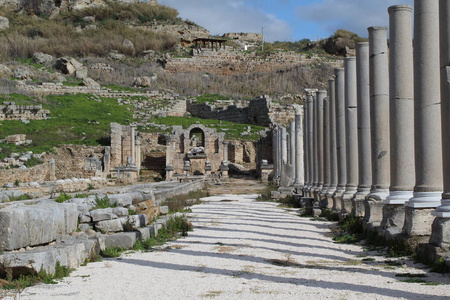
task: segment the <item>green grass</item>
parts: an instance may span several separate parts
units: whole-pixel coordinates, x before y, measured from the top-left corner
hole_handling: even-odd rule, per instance
[[[9,201],[16,201],[29,200],[34,198],[31,195],[27,194],[23,194],[21,195],[16,197],[12,196],[9,196]]]
[[[101,251],[100,255],[103,257],[115,258],[120,256],[126,249],[119,247],[106,247],[105,250]]]
[[[55,201],[59,203],[63,203],[70,199],[72,199],[72,196],[69,195],[63,192],[63,193],[60,194],[55,200]]]
[[[202,95],[196,98],[195,103],[205,103],[214,104],[215,101],[220,100],[229,100],[232,98],[228,96],[223,96],[219,94],[204,94],[206,95]]]
[[[106,84],[108,85],[103,85],[103,87],[114,91],[129,92],[134,93],[139,92],[139,90],[135,88],[130,87],[126,87],[113,84]]]
[[[40,283],[51,284],[56,284],[58,280],[68,276],[72,270],[68,269],[66,266],[62,266],[58,260],[55,266],[55,270],[54,274],[48,274],[45,270],[41,269],[37,274],[29,275],[21,275],[16,278],[12,278],[11,269],[5,271],[7,275],[5,279],[8,283],[4,284],[1,288],[3,289],[20,291],[27,287]]]
[[[33,141],[31,145],[26,146],[2,145],[2,156],[8,155],[12,152],[22,152],[30,150],[36,153],[40,153],[49,151],[55,146],[63,144],[74,144],[97,145],[110,135],[110,123],[115,122],[126,125],[132,120],[132,111],[126,109],[132,106],[118,104],[116,99],[100,98],[102,103],[95,101],[91,95],[84,94],[70,95],[57,95],[47,96],[44,101],[43,107],[50,110],[50,119],[44,120],[31,120],[29,124],[25,124],[20,121],[12,120],[0,121],[1,134],[0,139],[7,135],[18,134],[26,134],[28,139]],[[29,97],[14,95],[8,96],[0,96],[0,100],[9,101],[15,101],[21,104],[25,104],[36,103]],[[101,124],[96,124],[92,121],[98,122]]]
[[[108,196],[107,195],[102,198],[99,198],[97,195],[95,196],[96,208],[101,209],[112,207],[117,207],[117,202],[116,202],[113,204],[110,203],[110,200]]]
[[[154,117],[149,121],[159,124],[164,124],[169,126],[180,125],[185,129],[192,125],[199,123],[204,125],[209,128],[213,128],[220,132],[225,132],[225,139],[251,140],[258,140],[260,136],[258,132],[265,129],[265,127],[253,125],[246,124],[242,124],[219,120],[213,119],[204,119],[193,117]],[[251,129],[250,135],[240,135],[241,132],[246,132],[249,125]]]

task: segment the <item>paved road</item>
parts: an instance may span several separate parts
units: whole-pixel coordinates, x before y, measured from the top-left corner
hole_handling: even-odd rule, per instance
[[[19,299],[234,299],[411,299],[450,299],[450,277],[428,272],[424,266],[400,259],[400,266],[395,266],[377,252],[365,252],[361,246],[336,244],[331,240],[329,227],[332,223],[301,218],[295,211],[280,208],[274,203],[253,201],[256,195],[220,195],[207,198],[204,203],[194,206],[190,215],[195,228],[188,237],[169,243],[164,250],[145,253],[129,253],[118,259],[105,259],[101,262],[91,263],[73,272],[70,277],[55,285],[41,285],[26,289]],[[442,283],[441,285],[401,282],[408,277],[395,277],[395,274],[426,274],[422,280],[432,284]]]

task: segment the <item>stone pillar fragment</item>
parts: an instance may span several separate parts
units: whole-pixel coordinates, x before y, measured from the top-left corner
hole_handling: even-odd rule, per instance
[[[335,79],[331,77],[328,81],[328,94],[329,110],[329,114],[330,140],[329,150],[330,156],[330,182],[329,187],[327,191],[327,207],[332,210],[334,205],[333,199],[333,195],[336,191],[338,175],[337,166],[337,159],[336,136],[336,117],[335,94]]]
[[[290,123],[289,130],[289,164],[292,166],[296,165],[295,164],[295,121],[291,121]]]
[[[287,141],[287,132],[286,127],[281,127],[280,144],[281,142],[281,157],[282,167],[287,164],[288,160]]]
[[[390,181],[390,148],[389,125],[389,74],[387,44],[387,28],[380,26],[368,28],[369,34],[369,63],[370,77],[371,131],[372,163],[372,188],[370,193],[365,200],[365,214],[364,218],[365,224],[369,227],[374,227],[379,225],[382,220],[382,213],[383,201],[388,197]]]
[[[347,173],[346,188],[342,198],[342,204],[341,211],[344,213],[352,213],[352,199],[357,191],[358,181],[358,144],[357,95],[356,64],[356,57],[348,57],[344,59],[345,65],[345,127],[346,149],[346,167]]]
[[[384,202],[383,213],[383,219],[381,223],[381,228],[384,232],[386,237],[400,233],[404,223],[404,203],[412,197],[415,180],[414,155],[414,108],[413,75],[413,55],[411,29],[411,19],[412,7],[407,5],[397,5],[389,7],[390,25],[390,62],[389,66],[390,82],[390,149],[391,153],[390,164],[390,175],[391,179],[390,194]]]
[[[272,145],[274,170],[274,174],[273,178],[275,182],[278,179],[279,175],[279,156],[278,137],[278,128],[276,127],[274,127],[272,131]]]
[[[303,125],[302,114],[301,112],[295,115],[295,180],[294,185],[298,188],[302,188],[304,184],[304,175],[305,171],[303,161],[304,163],[303,155],[304,157],[303,136]]]
[[[431,0],[415,0],[414,5],[414,97],[415,113],[414,117],[415,151],[415,167],[416,171],[414,193],[414,197],[406,202],[404,232],[410,236],[422,236],[431,234],[431,225],[434,219],[430,214],[433,209],[440,205],[441,195],[443,189],[441,125],[441,102],[439,69],[439,1]]]
[[[345,128],[345,72],[343,68],[338,68],[334,70],[335,72],[335,102],[336,124],[336,138],[337,160],[338,179],[337,186],[336,190],[333,196],[334,203],[333,208],[335,210],[341,211],[342,208],[341,203],[342,196],[345,190],[346,182],[347,178],[346,161],[346,151]]]
[[[304,155],[303,159],[304,165],[304,180],[303,192],[304,196],[309,184],[310,180],[309,173],[310,175],[309,156],[309,142],[308,111],[309,108],[307,102],[306,100],[303,108],[304,112],[303,116],[304,116],[303,122],[304,120],[304,128],[303,143]]]
[[[358,162],[359,168],[358,172],[359,176],[358,189],[353,199],[353,214],[358,217],[363,217],[365,212],[364,204],[364,200],[370,192],[372,181],[371,142],[370,133],[370,91],[369,68],[369,42],[357,43],[356,50],[357,80],[357,100],[358,122]]]

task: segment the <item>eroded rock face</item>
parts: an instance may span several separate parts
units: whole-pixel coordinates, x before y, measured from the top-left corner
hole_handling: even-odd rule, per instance
[[[80,72],[83,67],[83,65],[79,62],[73,58],[66,57],[62,57],[57,60],[55,64],[55,69],[64,74],[72,75],[73,74],[79,70],[80,70]]]

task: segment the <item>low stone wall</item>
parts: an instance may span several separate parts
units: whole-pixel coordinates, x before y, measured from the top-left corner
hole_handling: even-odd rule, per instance
[[[51,111],[42,109],[42,105],[16,105],[15,102],[3,102],[3,105],[0,105],[0,120],[20,120],[24,119],[29,120],[41,120],[46,119],[50,112]]]
[[[0,169],[0,186],[8,182],[13,184],[16,180],[19,182],[29,182],[42,181],[46,181],[50,180],[50,170],[49,165],[50,164],[46,163],[30,168],[23,169],[19,168],[5,169]]]

